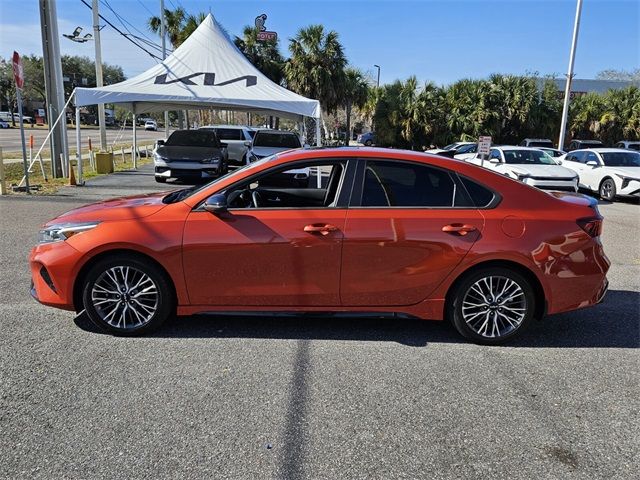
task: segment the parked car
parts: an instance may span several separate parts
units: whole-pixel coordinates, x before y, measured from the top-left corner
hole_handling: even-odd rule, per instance
[[[155,177],[157,182],[163,183],[170,178],[191,181],[214,178],[226,174],[228,170],[226,145],[219,141],[214,131],[206,130],[175,130],[166,141],[158,140],[154,153]]]
[[[359,135],[358,135],[357,139],[357,143],[367,146],[371,146],[375,144],[376,141],[374,132],[367,132]]]
[[[248,153],[249,162],[254,162],[269,156],[289,150],[302,148],[300,140],[297,134],[293,132],[287,131],[267,129],[257,130]],[[269,179],[272,183],[271,186],[290,186],[307,187],[311,171],[307,168],[289,170],[278,176],[274,176]]]
[[[451,158],[465,159],[473,157],[477,151],[477,143],[471,142],[456,142],[446,146],[441,149],[437,149],[437,148],[425,150],[425,153],[435,154],[446,157]],[[457,155],[462,155],[458,158]]]
[[[553,148],[543,147],[535,147],[537,148],[548,154],[550,156],[555,158],[556,157],[560,157],[566,154],[566,152],[562,150]]]
[[[8,122],[3,119],[0,119],[0,128],[5,129],[10,128],[10,126]]]
[[[569,147],[565,150],[568,152],[579,149],[598,148],[604,147],[604,145],[601,141],[597,140],[572,140],[569,145]]]
[[[520,146],[531,147],[540,147],[553,148],[554,146],[553,142],[549,139],[526,138],[518,144]]]
[[[226,143],[228,152],[229,166],[236,167],[245,165],[249,162],[247,154],[253,138],[250,132],[254,131],[250,127],[233,125],[212,125],[200,127],[200,129],[206,129],[215,131],[219,140]]]
[[[305,313],[311,311],[374,312],[438,320],[449,318],[461,335],[479,343],[497,344],[516,337],[536,318],[598,304],[606,294],[609,263],[600,240],[602,219],[594,199],[575,193],[539,191],[474,165],[416,152],[381,149],[296,150],[253,163],[203,187],[110,200],[72,210],[48,222],[39,234],[39,244],[30,252],[31,294],[42,304],[85,313],[96,326],[115,335],[136,335],[151,332],[171,316],[224,311],[260,311]],[[321,188],[264,188],[270,176],[302,167],[329,171],[328,183]]]
[[[146,131],[157,131],[158,127],[157,126],[157,122],[153,120],[147,120],[145,123],[144,127]]]
[[[474,145],[477,143],[475,142],[461,141],[459,142],[455,142],[446,146],[441,149],[446,150],[457,150],[462,147],[470,145]]]
[[[454,158],[461,160],[466,160],[472,158],[476,156],[478,147],[477,143],[466,143],[468,144],[461,145],[455,149],[455,153]]]
[[[612,202],[618,196],[635,197],[640,198],[640,153],[627,149],[600,148],[596,149],[577,150],[567,153],[565,157],[561,157],[562,165],[578,173],[580,187],[598,193],[601,198]]]
[[[561,190],[577,192],[578,187],[578,176],[574,171],[560,165],[551,157],[541,150],[536,148],[512,146],[491,147],[488,159],[483,161],[478,156],[466,161],[484,167],[511,178],[541,189]]]
[[[640,141],[636,141],[622,140],[624,141],[620,141],[615,144],[615,148],[628,149],[637,150],[635,151],[640,151]]]

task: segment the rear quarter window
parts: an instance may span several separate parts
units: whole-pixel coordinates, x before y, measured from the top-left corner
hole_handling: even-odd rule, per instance
[[[493,203],[496,196],[494,192],[487,188],[465,177],[459,177],[461,182],[468,193],[472,206],[479,208],[485,208],[489,206]],[[467,206],[465,205],[459,205],[458,199],[456,199],[456,206]],[[466,201],[460,198],[460,202],[464,202]]]

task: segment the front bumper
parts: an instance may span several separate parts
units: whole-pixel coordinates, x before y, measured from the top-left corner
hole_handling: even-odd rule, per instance
[[[56,243],[38,245],[32,249],[29,258],[29,264],[31,275],[31,283],[30,292],[33,298],[42,304],[68,310],[75,310],[73,295],[74,282],[77,274],[75,268],[80,262],[82,254],[65,242],[54,242]]]
[[[216,178],[221,175],[221,162],[211,163],[189,162],[180,161],[170,162],[161,161],[156,159],[154,162],[155,168],[155,176],[167,178]]]

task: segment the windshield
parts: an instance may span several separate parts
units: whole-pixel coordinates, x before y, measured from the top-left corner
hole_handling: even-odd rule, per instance
[[[169,137],[165,143],[166,146],[178,146],[201,147],[212,147],[217,148],[219,145],[215,132],[204,130],[179,130],[173,132]]]
[[[606,153],[601,153],[605,166],[616,167],[640,167],[640,153],[632,152],[604,152]]]
[[[553,158],[544,152],[539,150],[504,150],[505,163],[510,164],[519,164],[532,165],[536,164],[547,165],[557,165]]]
[[[296,148],[300,148],[301,146],[298,136],[294,133],[282,132],[258,132],[255,136],[253,142],[253,147],[288,148],[286,149]]]
[[[174,191],[163,197],[163,203],[168,204],[175,203],[183,200],[217,183],[223,179],[227,179],[240,174],[241,172],[245,172],[256,168],[276,158],[276,155],[272,155],[256,161],[235,170],[231,171],[225,175],[221,176],[210,182],[205,184],[184,189]]]

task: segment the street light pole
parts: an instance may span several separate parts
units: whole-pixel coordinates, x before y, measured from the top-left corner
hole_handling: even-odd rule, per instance
[[[95,48],[95,57],[96,83],[97,87],[103,87],[103,77],[101,51],[100,29],[99,22],[98,0],[93,0],[92,4],[93,20],[93,25]],[[107,147],[105,120],[105,108],[103,103],[98,104],[98,118],[100,134],[100,146],[102,151],[106,151]]]
[[[160,17],[161,21],[161,31],[162,53],[163,61],[166,57],[166,43],[165,20],[165,15],[164,0],[160,0],[160,7],[161,13]],[[165,110],[164,114],[165,138],[169,137],[169,112]]]
[[[562,150],[564,146],[566,133],[566,126],[567,122],[570,98],[571,86],[573,75],[574,64],[579,28],[582,5],[582,0],[577,0],[576,12],[575,17],[573,34],[570,55],[568,70],[565,87],[563,108],[561,121],[560,136],[559,134],[558,148]]]
[[[381,70],[379,65],[374,64],[374,68],[375,66],[377,69],[377,87],[381,86],[380,85],[380,70]]]

